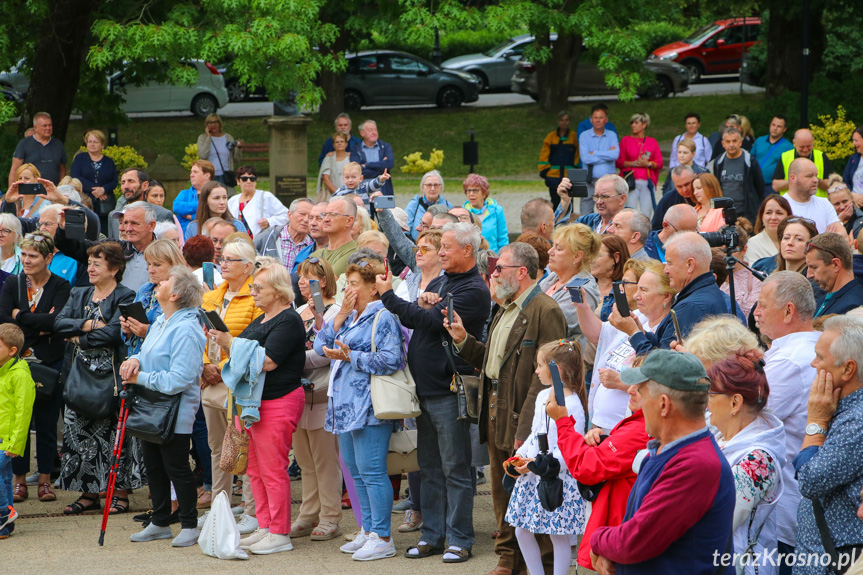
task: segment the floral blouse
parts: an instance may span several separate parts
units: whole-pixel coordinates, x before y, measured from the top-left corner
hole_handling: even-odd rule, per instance
[[[752,513],[760,502],[770,503],[775,499],[778,486],[777,480],[781,472],[772,457],[765,450],[757,449],[749,453],[740,461],[732,467],[736,490],[736,501],[734,513],[733,528],[736,529],[748,521]]]

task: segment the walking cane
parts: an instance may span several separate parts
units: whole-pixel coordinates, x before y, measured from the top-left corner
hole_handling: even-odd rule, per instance
[[[106,495],[106,504],[104,508],[100,534],[98,545],[103,546],[107,523],[119,468],[126,428],[126,423],[129,413],[129,408],[126,401],[131,399],[131,393],[125,385],[119,395],[121,401],[117,427],[115,435],[112,458]]]

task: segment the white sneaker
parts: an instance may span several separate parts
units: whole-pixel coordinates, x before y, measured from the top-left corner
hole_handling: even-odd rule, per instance
[[[272,533],[268,533],[262,540],[250,546],[249,551],[254,554],[261,555],[271,554],[280,552],[293,550],[293,546],[291,542],[290,536]]]
[[[232,507],[231,512],[236,516],[240,516],[244,514],[245,508],[242,504],[235,507]]]
[[[245,514],[237,517],[237,522],[240,534],[243,535],[249,534],[255,531],[259,527],[258,522],[256,518]]]
[[[197,520],[197,528],[198,530],[202,529],[205,521],[209,513],[209,511],[207,511],[207,512],[199,516]]]
[[[253,545],[259,542],[265,538],[269,533],[269,528],[259,528],[247,537],[241,539],[238,546],[242,549],[247,550]]]
[[[357,533],[356,537],[352,541],[341,546],[340,548],[340,552],[352,554],[361,549],[369,538],[361,528]]]
[[[386,558],[395,557],[396,551],[393,540],[387,541],[382,540],[376,533],[371,532],[363,547],[357,551],[352,555],[352,559],[360,561],[369,561]]]

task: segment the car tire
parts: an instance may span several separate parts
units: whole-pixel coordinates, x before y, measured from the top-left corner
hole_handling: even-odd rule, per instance
[[[215,114],[218,109],[218,102],[215,97],[209,94],[199,94],[192,100],[191,107],[191,112],[199,117],[205,117],[211,114]]]
[[[364,104],[363,96],[359,92],[352,90],[347,90],[344,94],[344,109],[352,111],[357,111],[361,109]]]
[[[670,79],[664,76],[657,76],[655,83],[648,88],[644,96],[651,99],[659,99],[666,98],[673,92],[673,85]]]
[[[463,103],[464,97],[460,89],[454,86],[445,86],[439,93],[437,97],[437,106],[441,108],[457,108]]]
[[[476,77],[478,82],[478,92],[482,93],[490,90],[489,82],[485,74],[479,71],[471,71],[470,73]]]
[[[700,81],[704,73],[704,68],[702,64],[697,60],[687,60],[681,63],[687,68],[690,78],[690,84],[694,84]]]
[[[249,94],[245,88],[235,79],[228,82],[225,87],[228,93],[230,103],[231,102],[242,102],[248,99]]]

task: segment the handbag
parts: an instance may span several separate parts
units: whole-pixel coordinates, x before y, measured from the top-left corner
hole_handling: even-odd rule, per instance
[[[126,400],[129,407],[129,413],[126,424],[127,431],[133,436],[145,441],[159,445],[168,443],[173,439],[177,422],[182,394],[170,395],[138,385],[133,385],[126,388],[131,397]]]
[[[636,183],[635,179],[634,170],[630,170],[621,176],[627,184],[629,191],[634,191],[636,188]]]
[[[406,363],[404,368],[396,371],[389,375],[371,375],[370,389],[371,399],[375,417],[379,419],[401,419],[417,417],[421,414],[414,380]],[[379,318],[384,309],[376,314],[373,324],[371,336],[371,352],[376,354],[375,333]]]
[[[447,340],[442,337],[442,344],[445,349],[445,354],[453,372],[453,376],[450,387],[451,391],[457,394],[458,412],[457,419],[461,421],[468,421],[471,423],[477,423],[479,416],[479,392],[481,384],[481,376],[460,374],[456,367],[450,344]]]
[[[204,521],[198,540],[198,544],[204,554],[221,559],[249,559],[248,554],[238,546],[241,537],[236,520],[231,510],[230,503],[227,495],[224,491],[220,491],[212,503],[211,509]]]
[[[112,349],[112,370],[103,373],[90,369],[80,355],[80,348],[76,345],[63,393],[63,399],[66,405],[79,416],[94,420],[106,419],[114,415],[117,409],[117,399],[119,392],[114,356],[115,352]]]
[[[405,429],[394,433],[390,437],[387,459],[387,475],[400,475],[404,473],[414,472],[419,470],[417,451],[418,438],[416,430]]]
[[[219,466],[224,471],[233,475],[244,475],[247,470],[248,463],[249,443],[250,439],[248,434],[242,429],[238,430],[234,421],[234,409],[232,395],[228,394],[228,406],[227,413],[228,425],[224,436]]]
[[[226,170],[222,162],[218,151],[216,151],[216,157],[223,172],[223,182],[226,186],[231,187],[236,187],[237,183],[236,172],[231,170]],[[232,149],[228,149],[229,157]]]
[[[53,394],[59,381],[60,373],[56,370],[51,368],[36,360],[28,358],[26,361],[29,367],[32,379],[34,380],[37,400],[47,401]]]

